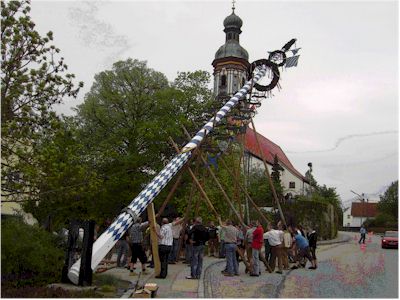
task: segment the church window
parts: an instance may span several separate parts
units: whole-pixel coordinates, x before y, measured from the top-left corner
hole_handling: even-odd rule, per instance
[[[289,182],[289,188],[293,188],[294,190],[295,186],[295,182]]]
[[[226,75],[222,75],[221,78],[221,86],[226,86]]]

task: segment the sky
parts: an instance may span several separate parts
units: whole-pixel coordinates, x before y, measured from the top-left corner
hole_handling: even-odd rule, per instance
[[[273,90],[274,97],[264,100],[254,120],[258,131],[281,147],[295,167],[304,174],[310,161],[313,165],[313,175],[319,184],[335,187],[343,203],[347,206],[358,197],[350,191],[366,195],[371,201],[378,200],[379,196],[392,181],[398,180],[399,79],[398,32],[399,9],[397,1],[249,1],[237,0],[235,12],[243,21],[240,43],[249,53],[249,62],[267,57],[267,52],[279,49],[292,38],[297,38],[296,46],[301,47],[298,67],[281,70],[281,90]],[[72,108],[82,103],[93,82],[95,74],[111,68],[114,62],[131,58],[147,61],[150,67],[165,74],[171,82],[180,71],[206,70],[212,74],[213,70],[211,63],[218,48],[224,44],[223,19],[231,13],[232,1],[36,1],[32,3],[31,15],[38,31],[43,34],[52,29],[54,36],[54,44],[59,48],[71,72],[85,85],[77,99],[68,99],[57,108],[58,112],[69,115],[73,114]]]

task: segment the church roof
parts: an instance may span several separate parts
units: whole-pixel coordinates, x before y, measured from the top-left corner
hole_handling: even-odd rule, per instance
[[[226,39],[225,44],[221,46],[218,50],[215,55],[215,59],[225,58],[229,57],[240,58],[248,61],[249,57],[248,52],[240,45],[239,41],[239,37],[243,23],[242,19],[234,13],[234,6],[231,14],[225,18],[223,23],[224,27],[224,31],[226,34]]]
[[[246,62],[249,58],[248,52],[236,41],[232,40],[228,41],[218,49],[215,55],[215,59],[230,57],[242,58],[246,60]]]
[[[242,19],[233,12],[235,11],[232,11],[232,14],[226,17],[224,20],[223,24],[225,28],[232,27],[236,27],[240,29],[242,27],[243,23]]]
[[[353,202],[351,208],[351,215],[354,217],[375,217],[377,214],[377,203],[370,203],[366,202],[362,203]]]
[[[274,156],[277,155],[280,164],[290,171],[299,178],[308,183],[308,179],[304,176],[298,171],[297,171],[283,151],[279,146],[267,138],[257,132],[258,139],[260,143],[260,147],[262,151],[267,162],[271,165],[274,163]],[[247,127],[245,138],[245,147],[247,151],[258,158],[262,159],[262,155],[257,144],[254,132],[251,128]]]

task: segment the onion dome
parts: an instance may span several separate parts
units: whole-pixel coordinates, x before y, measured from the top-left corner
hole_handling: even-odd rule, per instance
[[[226,34],[226,40],[225,44],[221,46],[218,50],[215,55],[215,59],[230,57],[240,58],[245,59],[247,62],[249,58],[248,52],[239,44],[239,36],[242,31],[241,30],[243,23],[242,19],[234,13],[234,7],[232,13],[226,17],[223,23],[224,27],[224,31]]]
[[[223,23],[225,30],[232,27],[240,29],[242,27],[243,23],[241,18],[234,13],[234,11],[232,11],[232,14],[226,17]]]

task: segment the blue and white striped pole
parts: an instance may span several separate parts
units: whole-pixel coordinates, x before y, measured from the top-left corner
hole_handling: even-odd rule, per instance
[[[233,107],[237,105],[238,101],[242,98],[249,92],[251,85],[257,83],[266,73],[268,67],[264,65],[256,68],[257,72],[252,81],[250,80],[217,112],[216,116],[210,119],[197,134],[193,137],[191,141],[184,146],[181,153],[175,156],[165,167],[139,194],[121,213],[105,232],[97,239],[93,245],[91,267],[93,271],[100,262],[135,221],[138,217],[161,191],[190,158],[192,151],[198,146],[205,136],[213,130],[214,125],[218,124]],[[74,284],[78,284],[81,260],[79,259],[71,268],[68,273],[68,277]]]

